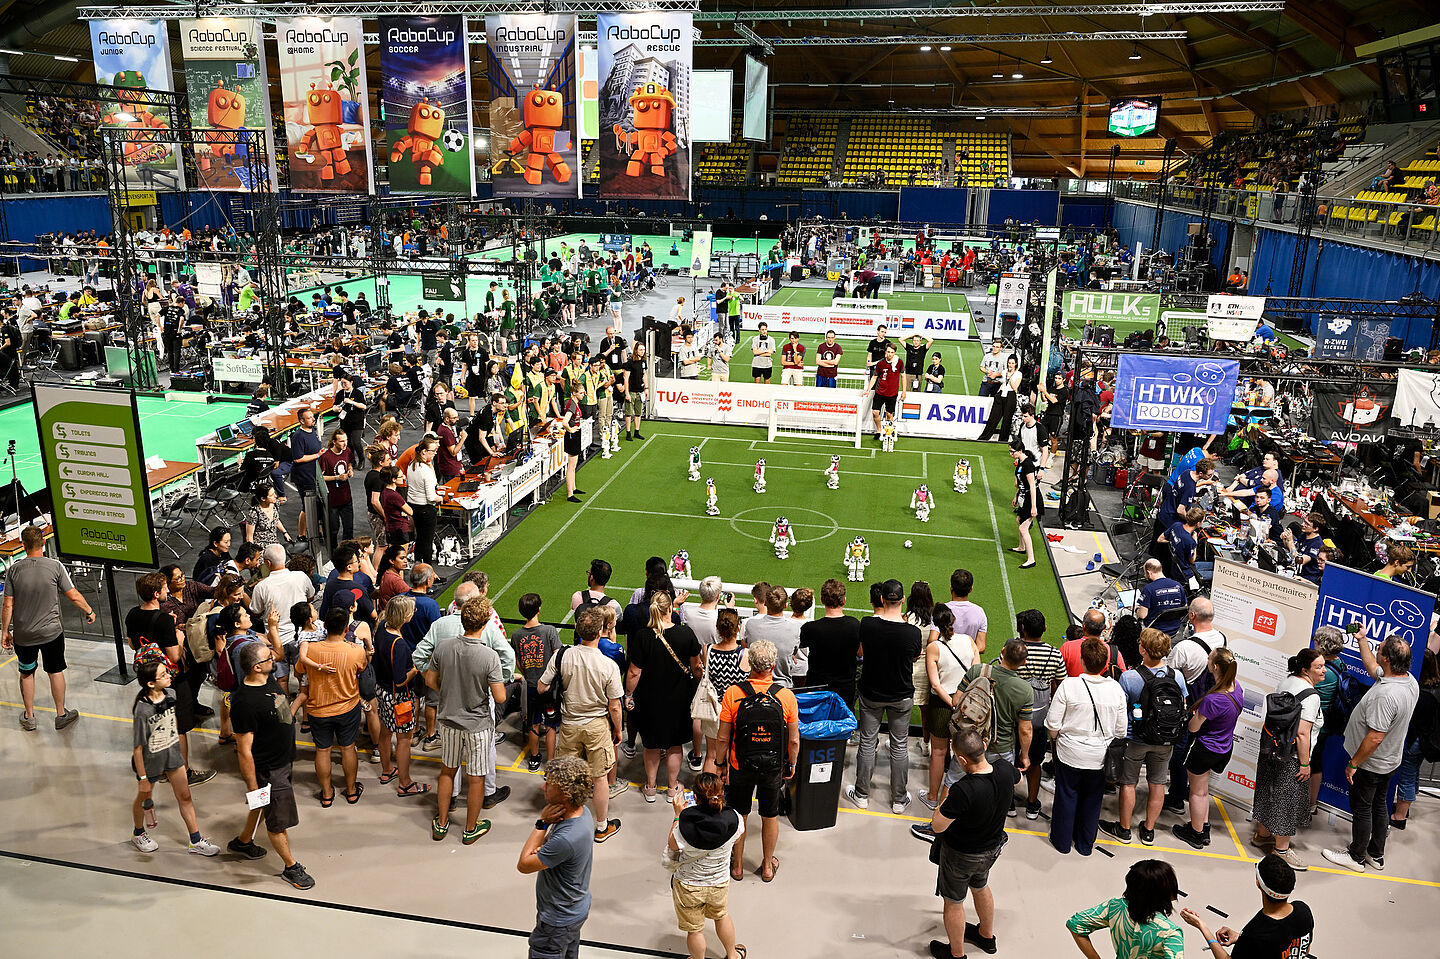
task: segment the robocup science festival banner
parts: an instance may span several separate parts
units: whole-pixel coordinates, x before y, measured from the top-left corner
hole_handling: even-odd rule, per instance
[[[173,127],[168,109],[152,102],[146,94],[147,89],[173,90],[174,86],[167,28],[167,22],[130,19],[91,20],[90,25],[96,84],[116,88],[118,101],[104,105],[99,129],[147,130]],[[126,182],[131,186],[152,190],[184,191],[185,185],[178,144],[138,137],[117,142],[124,158]]]
[[[390,192],[473,196],[474,182],[471,143],[470,78],[465,17],[444,16],[379,17],[382,112],[387,141]]]
[[[299,191],[359,193],[374,193],[370,164],[370,122],[361,19],[355,18],[276,18],[276,30],[290,188]]]
[[[1117,429],[1172,431],[1206,434],[1219,434],[1225,432],[1238,380],[1239,360],[1212,360],[1159,355],[1122,353],[1118,360],[1112,424]]]
[[[599,151],[599,196],[610,198],[689,199],[691,190],[691,78],[693,63],[693,16],[687,13],[597,13],[599,68],[599,136],[595,149]]]
[[[572,15],[490,15],[486,19],[488,66],[490,134],[489,158],[493,194],[498,197],[528,197],[573,198],[584,191],[579,152],[576,45],[577,19]]]
[[[277,170],[272,137],[265,54],[259,19],[210,17],[179,20],[181,41],[191,118],[198,136],[194,151],[199,187],[210,190],[248,192],[260,186],[252,181],[248,144],[230,136],[212,137],[211,132],[232,133],[245,130],[254,138],[263,137],[269,167],[262,172],[273,188],[277,185]]]

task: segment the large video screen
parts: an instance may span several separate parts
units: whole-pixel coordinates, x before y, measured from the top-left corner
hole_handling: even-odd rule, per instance
[[[743,137],[748,140],[768,141],[768,64],[747,55],[744,90]]]
[[[697,70],[692,71],[692,89],[690,102],[693,106],[691,140],[697,143],[710,142],[729,143],[731,138],[731,114],[733,106],[733,72],[729,70]]]
[[[1161,104],[1161,98],[1132,97],[1112,101],[1110,107],[1108,130],[1111,135],[1122,137],[1136,137],[1148,135],[1155,131]]]

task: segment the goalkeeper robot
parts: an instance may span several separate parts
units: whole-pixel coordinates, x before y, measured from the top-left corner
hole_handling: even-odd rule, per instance
[[[706,483],[707,498],[706,509],[706,514],[712,516],[718,516],[720,512],[717,503],[717,495],[715,485],[713,478],[707,478]]]
[[[839,455],[832,455],[829,467],[824,472],[827,488],[832,489],[839,489],[839,471],[840,459]]]
[[[957,493],[967,493],[971,480],[971,467],[968,459],[962,458],[957,461],[953,475],[954,489]]]
[[[770,541],[774,546],[776,557],[782,560],[789,558],[789,548],[796,542],[794,530],[784,516],[780,516],[775,520],[772,530]]]
[[[863,537],[858,535],[845,547],[844,560],[848,581],[857,582],[863,581],[864,573],[870,562],[868,545]]]
[[[690,447],[689,458],[689,481],[696,482],[701,479],[701,469],[702,465],[699,446]]]
[[[671,577],[682,577],[686,579],[693,579],[692,570],[688,550],[680,549],[671,559],[669,573]]]
[[[766,485],[765,472],[766,466],[764,458],[759,458],[755,464],[753,492],[764,494],[766,490]]]
[[[933,503],[933,498],[926,485],[921,484],[913,493],[910,508],[914,510],[916,519],[923,523],[928,523]]]
[[[881,443],[883,452],[893,452],[897,433],[897,427],[893,414],[887,413],[881,425]]]

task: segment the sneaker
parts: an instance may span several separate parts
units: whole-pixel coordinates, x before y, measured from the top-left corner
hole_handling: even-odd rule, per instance
[[[594,838],[595,843],[603,843],[617,833],[621,827],[621,820],[617,819],[609,819],[604,828],[595,831]]]
[[[913,836],[928,843],[934,843],[936,839],[936,835],[931,824],[927,823],[920,824],[918,823],[911,826],[910,831]]]
[[[1203,845],[1208,847],[1211,843],[1211,823],[1206,823],[1201,832],[1201,836]]]
[[[1383,856],[1372,856],[1367,854],[1364,861],[1367,866],[1377,871],[1383,871],[1385,867],[1385,861]]]
[[[494,738],[494,745],[498,747],[506,742],[508,734],[504,731],[496,731]]]
[[[1273,854],[1282,859],[1296,871],[1304,871],[1308,870],[1308,863],[1295,852],[1293,848],[1288,848],[1284,850],[1275,850]]]
[[[622,742],[619,747],[619,751],[628,758],[633,758],[638,754],[635,745],[630,742]]]
[[[466,845],[473,844],[488,833],[492,827],[491,820],[481,820],[478,821],[474,829],[462,832],[462,843]]]
[[[1132,831],[1128,828],[1122,827],[1118,821],[1108,820],[1100,820],[1098,826],[1101,831],[1114,838],[1124,844],[1132,844]]]
[[[630,789],[630,782],[623,780],[617,780],[617,782],[609,786],[609,797],[613,799],[621,795]]]
[[[1010,818],[1015,818],[1018,814],[1018,808],[1016,802],[1013,797],[1007,811],[1007,816]]]
[[[197,705],[192,708],[192,713],[195,718],[204,719],[213,717],[215,714],[215,710],[207,706],[201,705]]]
[[[1273,835],[1262,836],[1257,833],[1251,836],[1250,841],[1250,845],[1265,852],[1272,851],[1275,844],[1275,839]]]
[[[654,786],[644,785],[642,788],[642,794],[646,803],[655,803],[657,800],[657,791]]]
[[[55,729],[62,730],[73,724],[81,717],[78,711],[72,708],[57,716],[54,721]]]
[[[1154,846],[1155,842],[1155,830],[1152,828],[1148,828],[1142,824],[1138,828],[1139,837],[1144,845],[1149,846]]]
[[[266,857],[266,850],[253,842],[244,842],[237,836],[227,844],[227,850],[250,860],[257,860]]]
[[[302,865],[297,862],[283,870],[281,874],[284,879],[297,889],[307,890],[315,886],[315,881],[306,871]]]
[[[1187,807],[1184,800],[1167,798],[1164,803],[1163,807],[1163,811],[1184,815]]]
[[[207,857],[213,857],[221,851],[222,848],[210,842],[202,836],[200,840],[189,844],[188,848],[191,853]]]
[[[966,922],[965,941],[976,946],[983,952],[993,955],[997,950],[996,937],[984,937],[979,934],[978,924]]]
[[[438,733],[421,739],[420,744],[421,751],[432,752],[438,751],[441,747],[441,741]]]
[[[1175,824],[1170,831],[1179,839],[1196,849],[1203,849],[1205,844],[1203,833],[1196,831],[1190,823]],[[1142,839],[1144,831],[1142,826]]]
[[[688,755],[687,759],[690,769],[696,772],[700,771],[703,767],[704,762],[703,758],[692,751]]]
[[[542,760],[538,757],[530,757],[527,761],[527,769],[531,772],[535,772],[539,770],[542,764]]]
[[[1346,849],[1337,850],[1326,848],[1322,850],[1322,857],[1334,864],[1358,873],[1363,873],[1365,869],[1365,864],[1354,859]]]
[[[1027,802],[1025,810],[1027,820],[1036,820],[1040,817],[1041,811],[1041,804],[1037,801],[1033,802]]]
[[[929,954],[935,959],[955,959],[948,942],[940,940],[931,940],[929,944]]]
[[[908,807],[912,798],[907,792],[901,801],[897,802],[892,802],[892,813],[896,815],[902,815]]]
[[[37,728],[37,722],[34,716],[26,716],[22,713],[19,718],[19,723],[22,729],[26,731],[35,731]]]
[[[864,809],[868,809],[868,797],[859,796],[856,791],[853,784],[845,788],[845,797],[853,803],[857,808]]]
[[[495,792],[485,798],[481,808],[488,809],[493,808],[508,799],[511,793],[511,787],[507,785],[502,785],[497,788]]]
[[[159,846],[148,834],[143,832],[138,835],[133,835],[130,841],[138,850],[144,853],[153,853],[157,851]]]
[[[214,778],[216,774],[214,770],[208,769],[187,769],[187,782],[189,786],[194,787],[208,782]]]
[[[381,763],[378,747],[372,746],[367,753],[368,763],[377,765]]]
[[[932,800],[927,793],[922,792],[919,797],[921,802],[929,809],[933,810],[938,807],[938,799]]]

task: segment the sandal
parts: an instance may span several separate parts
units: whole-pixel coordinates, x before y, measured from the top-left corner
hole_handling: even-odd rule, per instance
[[[387,784],[398,778],[398,771],[394,771],[387,773],[383,773],[378,777],[378,781],[382,784]]]
[[[746,947],[742,944],[738,944],[734,947],[739,959],[746,959],[748,953]]]
[[[448,832],[449,826],[448,822],[442,825],[437,814],[432,820],[432,839],[435,841],[442,841]]]
[[[756,872],[760,875],[762,882],[769,883],[773,881],[778,871],[780,863],[777,857],[772,856],[769,861],[771,872],[768,878],[764,875],[763,866]]]
[[[347,803],[352,805],[358,803],[364,791],[364,786],[362,782],[357,782],[354,794],[346,793],[345,796]]]
[[[333,791],[328,797],[322,793],[319,798],[320,804],[323,808],[329,808],[333,805],[335,798]]]
[[[402,786],[397,789],[397,796],[404,797],[428,794],[431,789],[431,785],[427,783],[421,783],[417,781],[413,781],[409,786]]]

